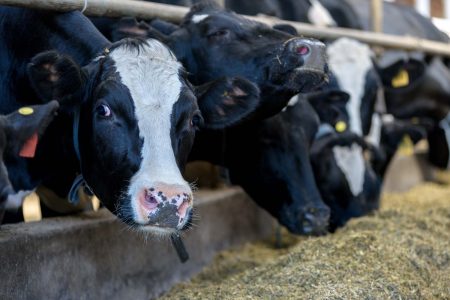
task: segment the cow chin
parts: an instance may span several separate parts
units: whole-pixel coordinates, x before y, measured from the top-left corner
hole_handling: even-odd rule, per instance
[[[290,89],[298,93],[304,93],[312,91],[316,89],[328,81],[328,76],[326,70],[322,70],[308,67],[299,67],[294,70],[291,74],[287,81],[287,83],[291,85]]]

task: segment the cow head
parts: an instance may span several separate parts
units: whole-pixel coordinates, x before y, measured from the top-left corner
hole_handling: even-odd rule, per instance
[[[310,156],[315,178],[324,202],[331,208],[330,225],[329,229],[333,231],[338,227],[343,226],[350,218],[364,215],[377,208],[381,186],[381,180],[374,171],[369,158],[373,156],[379,156],[377,149],[368,144],[361,136],[353,133],[349,125],[348,101],[350,97],[347,93],[339,90],[339,85],[332,80],[333,84],[318,92],[305,96],[317,112],[321,123],[312,144]]]
[[[296,103],[291,102],[285,111],[254,126],[243,126],[227,136],[227,142],[234,145],[245,143],[245,147],[231,147],[227,153],[227,164],[232,182],[241,185],[257,204],[265,209],[292,233],[307,235],[319,235],[327,232],[330,210],[323,202],[314,179],[309,157],[309,149],[318,125],[318,118],[311,106],[305,101],[298,98]]]
[[[271,28],[261,23],[255,22],[223,9],[212,3],[204,3],[193,6],[180,26],[164,26],[162,22],[158,22],[158,26],[152,27],[148,24],[136,23],[131,25],[128,21],[117,27],[117,32],[139,34],[158,38],[168,44],[178,58],[192,75],[189,79],[198,84],[224,76],[241,76],[257,84],[261,91],[262,98],[255,115],[262,117],[275,114],[280,111],[294,94],[309,91],[315,88],[325,80],[327,70],[324,44],[316,40],[299,38],[285,32]]]
[[[412,58],[406,59],[399,59],[388,65],[384,65],[380,70],[385,88],[385,95],[388,112],[401,119],[418,119],[421,123],[425,122],[429,125],[431,120],[431,126],[427,126],[429,147],[429,155],[430,161],[436,166],[442,168],[448,168],[450,164],[449,162],[450,136],[449,116],[450,108],[450,71],[441,58],[437,57],[427,57],[423,59]]]
[[[46,104],[32,106],[22,108],[6,116],[0,116],[0,224],[2,217],[3,209],[16,209],[22,205],[24,193],[16,193],[10,182],[7,169],[4,163],[3,159],[7,157],[16,157],[20,156],[30,157],[34,156],[34,152],[38,141],[51,121],[52,121],[59,106],[56,101],[52,101]]]
[[[336,79],[339,89],[349,94],[349,100],[346,107],[349,117],[349,129],[353,132],[359,135],[368,135],[371,127],[372,116],[375,110],[375,104],[382,94],[382,86],[377,72],[372,60],[373,54],[368,46],[352,39],[345,38],[341,38],[331,43],[327,48],[330,69]]]
[[[378,208],[381,188],[381,181],[372,168],[369,162],[365,157],[365,152],[370,150],[369,146],[362,138],[351,132],[337,133],[331,130],[328,134],[324,134],[315,140],[311,148],[311,160],[317,184],[324,201],[331,209],[330,225],[329,229],[333,231],[338,227],[343,226],[350,218],[362,216]]]
[[[105,206],[128,224],[153,232],[168,232],[184,228],[189,221],[193,203],[192,191],[188,183],[182,178],[180,170],[184,165],[194,139],[195,131],[206,124],[214,128],[222,128],[235,122],[254,108],[258,90],[253,84],[238,78],[218,80],[210,84],[195,88],[187,81],[184,69],[167,47],[155,40],[129,40],[116,43],[86,66],[80,67],[68,57],[54,52],[47,52],[37,55],[29,65],[30,79],[38,94],[44,99],[58,99],[64,111],[72,117],[77,108],[80,112],[78,137],[80,154],[81,171],[86,181]]]

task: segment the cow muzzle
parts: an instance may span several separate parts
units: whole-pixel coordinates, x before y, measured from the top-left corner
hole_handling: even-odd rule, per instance
[[[139,195],[137,209],[138,219],[143,220],[140,224],[150,230],[154,229],[156,231],[165,231],[169,232],[184,229],[189,222],[191,217],[191,213],[193,206],[193,198],[191,190],[187,187],[179,185],[171,185],[162,183],[158,183],[142,190]]]
[[[274,72],[272,75],[272,80],[286,82],[294,92],[307,92],[313,90],[328,80],[328,68],[326,56],[326,45],[319,41],[313,39],[293,38],[285,42],[283,45],[281,53],[275,60]]]

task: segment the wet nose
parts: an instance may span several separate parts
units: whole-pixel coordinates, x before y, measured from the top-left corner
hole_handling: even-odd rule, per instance
[[[294,38],[293,38],[288,41],[287,42],[285,46],[287,51],[303,56],[305,56],[317,54],[324,55],[325,53],[325,44],[317,40],[312,39]]]
[[[315,70],[322,73],[322,72],[327,73],[327,69],[326,48],[325,44],[317,40],[311,39],[293,38],[286,42],[285,46],[285,50],[290,58],[295,58],[299,63],[300,61],[299,69],[310,70],[310,71]]]
[[[300,215],[301,222],[302,226],[302,233],[306,235],[314,235],[312,236],[322,235],[327,233],[329,223],[330,215],[330,209],[327,207],[311,207],[302,211]]]
[[[170,184],[159,183],[142,190],[139,201],[140,207],[140,212],[147,224],[160,227],[178,229],[182,229],[190,219],[190,213],[193,203],[192,191],[186,186]]]

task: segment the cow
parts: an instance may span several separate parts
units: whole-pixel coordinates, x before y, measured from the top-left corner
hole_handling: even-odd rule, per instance
[[[128,39],[112,43],[99,33],[90,21],[79,12],[59,14],[17,8],[1,7],[0,69],[1,113],[6,115],[22,106],[58,100],[60,106],[58,114],[39,141],[34,159],[20,158],[20,171],[9,172],[11,183],[15,190],[31,190],[40,184],[50,188],[60,197],[65,197],[82,184],[96,195],[107,208],[127,224],[149,233],[170,233],[184,228],[189,222],[193,201],[191,188],[180,174],[194,140],[195,131],[204,125],[221,128],[237,122],[237,116],[245,117],[255,108],[259,90],[254,84],[237,77],[224,78],[195,87],[187,81],[185,70],[168,48],[157,40]],[[217,114],[217,109],[222,110],[218,118],[210,118],[208,114]]]
[[[350,96],[344,92],[330,88],[325,90],[304,96],[313,106],[317,110],[321,124],[311,147],[310,155],[316,181],[325,204],[330,207],[331,211],[329,229],[332,232],[346,224],[349,219],[362,216],[372,212],[378,208],[381,188],[386,170],[404,136],[409,136],[414,144],[425,137],[425,133],[422,127],[405,121],[397,120],[391,115],[385,114],[380,117],[381,126],[379,139],[376,145],[372,144],[373,140],[368,142],[362,136],[348,130],[349,113],[346,108],[346,104]]]
[[[267,135],[274,135],[267,131],[272,123],[282,126],[277,116],[264,120],[284,108],[293,94],[310,90],[322,83],[326,76],[326,69],[323,44],[312,40],[296,38],[287,33],[241,17],[231,12],[223,10],[213,3],[203,3],[193,7],[180,26],[157,20],[149,24],[131,19],[126,19],[117,25],[114,36],[121,38],[129,35],[142,34],[146,37],[156,37],[167,43],[192,75],[190,79],[197,84],[225,75],[242,76],[256,83],[261,91],[261,101],[253,114],[238,126],[222,131],[203,131],[197,136],[190,160],[205,160],[228,168],[232,182],[241,185],[261,206],[265,208],[292,232],[303,234],[319,234],[325,231],[328,223],[329,211],[321,200],[313,180],[308,154],[308,139],[312,133],[296,133],[302,138],[293,145],[301,154],[304,165],[291,166],[296,170],[298,182],[292,181],[295,188],[291,188],[289,183],[283,182],[290,176],[280,176],[276,179],[277,183],[271,186],[258,184],[275,177],[269,174],[263,176],[259,170],[263,169],[276,175],[280,167],[274,159],[267,160],[275,155],[278,150],[289,146],[279,145],[263,148],[259,147]],[[284,165],[292,163],[291,159],[287,157]],[[279,200],[268,197],[270,192],[274,197],[278,196]],[[277,194],[276,187],[282,185],[281,189]],[[262,178],[254,178],[257,174]],[[242,174],[255,174],[247,176]]]
[[[390,51],[385,51],[377,63],[377,67],[386,75],[382,77],[384,86],[387,111],[400,119],[420,119],[420,123],[425,125],[429,147],[429,161],[436,167],[446,169],[450,168],[450,140],[449,119],[450,91],[449,87],[450,77],[450,71],[447,65],[449,61],[437,56],[432,56],[417,52],[407,53],[403,51]],[[383,32],[395,35],[407,35],[446,43],[450,43],[450,38],[433,25],[431,20],[421,15],[411,7],[399,4],[384,2],[383,7]],[[351,19],[356,20],[358,24],[350,28],[371,30],[370,5],[370,1],[346,0],[345,2],[351,7],[341,9],[341,15],[348,16],[334,19],[340,27]],[[326,8],[330,9],[333,1],[321,0]]]
[[[32,157],[38,140],[40,139],[48,126],[53,119],[59,106],[58,102],[54,100],[45,104],[23,107],[18,110],[7,115],[0,116],[0,224],[2,221],[5,210],[17,210],[21,205],[23,197],[27,195],[27,192],[22,190],[16,191],[10,181],[8,171],[5,164],[5,160],[9,162],[9,171],[14,170],[14,161],[19,157]]]
[[[271,28],[259,22],[255,22],[223,9],[214,2],[210,1],[194,5],[184,19],[180,26],[169,25],[173,32],[168,35],[161,33],[168,28],[160,28],[168,22],[157,22],[161,27],[155,28],[147,23],[127,20],[117,25],[114,35],[117,39],[131,35],[156,38],[166,43],[191,74],[189,78],[194,84],[200,84],[221,76],[241,76],[257,84],[261,92],[260,102],[252,117],[254,119],[263,119],[273,115],[285,107],[290,98],[297,93],[308,91],[323,83],[326,79],[327,69],[324,44],[316,40],[295,37],[285,32]]]
[[[281,113],[260,122],[238,126],[226,132],[224,154],[222,164],[228,168],[230,179],[232,183],[242,186],[255,202],[269,212],[292,233],[306,235],[321,235],[327,233],[330,214],[330,209],[323,201],[314,177],[310,159],[310,148],[319,125],[319,119],[313,108],[306,100],[291,102]]]
[[[349,4],[344,1],[324,0],[267,0],[255,2],[248,1],[226,0],[225,7],[242,14],[253,15],[263,14],[280,18],[280,19],[308,23],[320,26],[327,26],[331,27],[338,26],[348,28],[361,28],[356,15]]]

